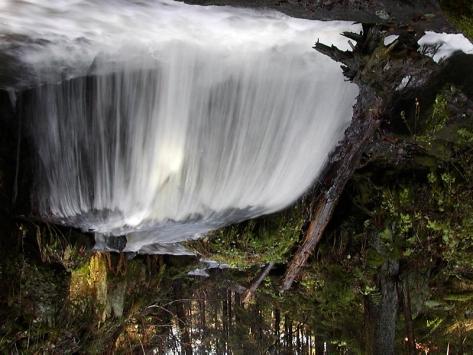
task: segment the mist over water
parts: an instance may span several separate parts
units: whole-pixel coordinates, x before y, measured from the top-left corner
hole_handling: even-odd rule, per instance
[[[166,1],[37,1],[0,3],[0,34],[11,41],[2,49],[14,56],[34,74],[21,85],[31,87],[25,118],[30,124],[38,161],[33,201],[38,213],[45,219],[108,235],[128,235],[126,249],[136,251],[150,244],[179,241],[227,224],[279,210],[294,202],[314,182],[351,119],[352,107],[358,91],[355,85],[345,82],[338,64],[315,52],[311,47],[317,39],[346,49],[347,41],[339,33],[359,28],[347,22],[324,22],[295,19],[276,12],[246,10],[227,7],[201,7]]]

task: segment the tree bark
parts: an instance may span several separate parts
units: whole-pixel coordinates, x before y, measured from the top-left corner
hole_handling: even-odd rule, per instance
[[[253,299],[257,289],[269,273],[274,266],[274,262],[270,262],[259,274],[252,283],[250,287],[245,291],[243,295],[242,302],[246,307],[252,300]]]
[[[280,323],[281,319],[280,316],[280,312],[278,308],[275,308],[274,311],[274,335],[276,339],[276,349],[279,353],[280,343]]]
[[[399,270],[399,261],[395,260],[386,260],[379,271],[378,278],[378,285],[380,292],[380,298],[379,300],[372,296],[367,296],[365,303],[365,319],[367,332],[366,333],[366,354],[371,355],[379,355],[377,354],[391,355],[395,355],[395,335],[398,306],[398,297],[396,287],[397,282],[396,280]]]
[[[315,351],[316,355],[324,355],[325,353],[324,347],[324,343],[321,339],[317,339],[316,337],[315,346]]]
[[[181,348],[182,354],[188,355],[192,355],[193,352],[191,338],[190,334],[187,314],[184,303],[180,301],[175,302],[175,309],[178,326],[180,334],[181,344]],[[182,286],[177,283],[174,286],[174,295],[175,299],[179,299],[183,297],[184,294]]]
[[[288,314],[286,314],[284,318],[285,336],[285,343],[286,349],[290,352],[288,353],[292,353],[293,345],[292,347],[293,341],[293,332],[292,321]]]
[[[228,342],[229,329],[228,318],[228,306],[227,291],[226,289],[221,291],[222,312],[223,335],[223,346],[225,353],[227,352]]]
[[[412,318],[411,301],[409,286],[409,275],[407,274],[402,286],[402,302],[405,324],[406,330],[406,334],[408,349],[408,355],[415,355],[416,353],[415,339],[414,334],[414,330]]]

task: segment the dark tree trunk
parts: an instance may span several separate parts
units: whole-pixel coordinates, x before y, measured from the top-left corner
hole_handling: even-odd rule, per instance
[[[209,343],[207,338],[208,336],[207,322],[206,315],[206,305],[207,293],[204,289],[200,292],[199,307],[199,318],[200,334],[202,341],[200,348],[202,353],[208,353]]]
[[[408,352],[409,355],[415,355],[416,353],[414,330],[412,318],[411,301],[409,286],[409,276],[407,273],[406,278],[402,284],[402,301],[405,324]]]
[[[288,348],[289,352],[292,352],[293,348],[293,330],[292,321],[289,316],[287,316],[288,326]]]
[[[321,355],[325,354],[324,346],[324,342],[320,339],[317,338],[315,344],[315,351],[316,355]]]
[[[281,319],[280,316],[280,312],[278,308],[275,308],[274,311],[274,335],[276,339],[276,348],[277,352],[279,352],[280,346],[280,323]]]
[[[222,309],[222,313],[223,333],[223,348],[225,352],[227,352],[228,340],[229,329],[228,326],[228,307],[227,290],[223,290],[221,295]]]
[[[255,308],[256,310],[256,318],[255,318],[257,323],[258,339],[261,341],[263,338],[263,319],[261,310],[259,305],[257,303]]]
[[[365,301],[366,339],[366,353],[369,355],[376,355],[380,354],[387,355],[395,355],[395,337],[396,323],[398,308],[398,297],[396,287],[396,280],[399,270],[399,262],[396,260],[387,260],[382,266],[378,276],[378,285],[380,293],[380,299],[375,296],[368,296]]]
[[[204,291],[202,292],[201,293],[201,298],[199,301],[199,305],[200,321],[200,325],[202,329],[205,329],[206,327],[206,292]]]
[[[232,298],[232,292],[231,290],[227,290],[227,302],[228,316],[229,332],[231,328],[233,323],[233,317]]]
[[[187,311],[185,305],[182,300],[175,302],[175,312],[180,333],[181,344],[182,354],[189,355],[193,354],[191,338],[189,330],[189,320],[187,316]],[[183,289],[179,282],[174,285],[174,299],[178,300],[182,299],[184,294]]]
[[[238,292],[235,292],[234,297],[234,306],[233,308],[235,320],[236,325],[238,325],[240,321],[241,304],[241,300],[240,295]]]
[[[307,335],[307,339],[309,354],[312,354],[312,349],[311,332],[309,328]]]

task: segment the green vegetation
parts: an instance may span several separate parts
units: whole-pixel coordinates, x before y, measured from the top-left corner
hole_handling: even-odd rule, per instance
[[[153,344],[150,333],[158,336],[161,330],[149,333],[149,329],[140,330],[138,326],[147,307],[161,297],[165,297],[172,289],[172,283],[176,275],[180,275],[192,260],[181,261],[176,266],[171,262],[164,263],[162,257],[156,256],[127,260],[124,254],[92,253],[86,245],[90,243],[87,236],[74,235],[72,240],[67,239],[72,236],[53,226],[20,223],[16,228],[17,235],[21,237],[22,244],[10,244],[2,252],[0,272],[2,282],[0,314],[3,320],[0,326],[0,353],[73,353],[77,351],[96,354],[114,351],[122,352],[140,348],[142,343]],[[154,319],[154,326],[161,323],[160,317]]]
[[[442,8],[448,15],[453,24],[471,40],[473,40],[473,3],[468,0],[441,0],[441,4]]]
[[[286,262],[292,250],[299,240],[307,214],[303,201],[282,212],[223,228],[208,234],[205,239],[191,242],[187,246],[205,256],[233,267],[243,269],[271,262],[282,263]]]

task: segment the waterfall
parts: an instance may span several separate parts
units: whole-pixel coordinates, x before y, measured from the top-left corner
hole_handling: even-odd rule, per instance
[[[32,71],[29,80],[21,84],[30,88],[24,99],[24,119],[29,122],[37,161],[33,201],[35,211],[44,219],[109,236],[127,235],[127,250],[138,250],[154,243],[170,243],[186,239],[225,225],[283,209],[300,197],[314,182],[350,121],[357,87],[345,81],[338,64],[311,49],[317,39],[346,49],[349,45],[339,33],[359,28],[347,22],[324,22],[295,19],[273,11],[258,11],[225,7],[203,7],[168,1],[106,1],[67,0],[52,2],[37,0],[18,4],[6,1],[0,7],[0,34],[18,34],[16,43],[3,49]]]

